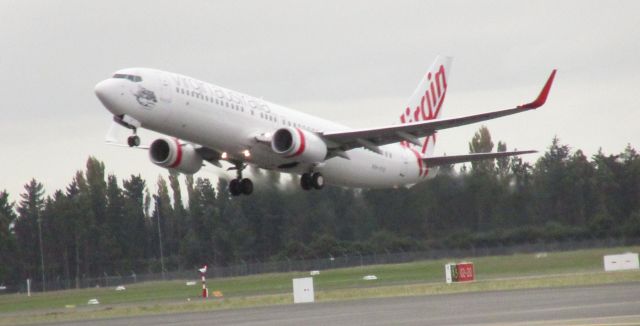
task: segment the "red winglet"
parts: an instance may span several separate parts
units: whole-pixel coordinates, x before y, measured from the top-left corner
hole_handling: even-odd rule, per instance
[[[542,90],[539,95],[534,101],[527,104],[522,105],[518,106],[518,108],[527,109],[534,109],[539,107],[545,104],[548,95],[556,73],[556,69],[554,69],[551,74]]]

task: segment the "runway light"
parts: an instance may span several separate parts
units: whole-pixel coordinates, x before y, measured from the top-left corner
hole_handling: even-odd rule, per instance
[[[221,158],[226,160],[228,157],[227,153],[225,152],[224,151],[221,155]]]
[[[248,158],[251,155],[249,150],[244,150],[243,153],[244,156]]]

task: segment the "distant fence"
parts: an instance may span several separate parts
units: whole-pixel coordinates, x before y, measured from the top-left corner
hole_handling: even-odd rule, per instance
[[[622,239],[611,238],[607,239],[599,239],[553,242],[544,242],[505,246],[475,247],[464,249],[435,249],[418,252],[388,252],[381,254],[362,255],[358,253],[353,253],[336,256],[319,257],[312,259],[288,259],[283,261],[265,262],[250,262],[226,266],[209,266],[207,274],[209,279],[269,273],[300,271],[320,270],[381,264],[389,264],[449,258],[457,258],[544,252],[567,251],[580,249],[601,248],[636,245],[640,244],[640,239]],[[101,277],[96,277],[67,280],[58,278],[46,280],[46,291],[51,291],[78,288],[101,287],[112,287],[140,282],[164,280],[195,280],[199,277],[196,269],[161,273],[151,273],[137,274],[133,272],[128,275],[109,275],[105,274]],[[26,282],[20,285],[7,286],[0,294],[5,293],[26,292]],[[42,291],[42,283],[34,279],[31,284],[32,291]]]

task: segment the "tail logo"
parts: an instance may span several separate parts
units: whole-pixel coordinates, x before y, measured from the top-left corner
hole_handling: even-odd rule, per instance
[[[424,88],[424,92],[421,97],[419,103],[409,103],[409,106],[404,111],[400,118],[401,123],[404,124],[435,119],[438,117],[447,92],[447,85],[445,69],[441,64],[434,76],[431,72],[427,72],[426,84]],[[435,134],[425,137],[422,141],[422,146],[416,146],[415,150],[412,145],[407,142],[402,142],[403,146],[411,149],[416,154],[419,165],[420,175],[424,176],[428,175],[428,167],[422,165],[421,156],[418,152],[419,150],[423,156],[426,153],[431,140],[435,146],[436,138]]]
[[[418,98],[413,97],[408,106],[400,117],[401,124],[405,124],[436,119],[439,115],[447,90],[446,74],[444,65],[441,64],[434,76],[431,71],[427,73],[425,84],[422,88],[424,92],[418,102]],[[422,146],[415,146],[405,141],[401,145],[409,149],[415,154],[418,165],[419,175],[425,177],[429,174],[429,167],[423,164],[422,158],[426,153],[431,140],[435,146],[436,138],[435,134],[425,137],[422,141]]]
[[[428,86],[421,98],[420,103],[416,103],[414,109],[410,106],[406,108],[400,118],[402,124],[434,119],[438,117],[440,110],[446,94],[447,88],[445,69],[443,65],[441,65],[433,77],[431,71],[427,75],[427,80]],[[414,103],[410,103],[411,106]]]

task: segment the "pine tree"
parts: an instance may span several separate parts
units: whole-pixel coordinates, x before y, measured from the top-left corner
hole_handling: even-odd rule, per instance
[[[129,251],[128,244],[124,236],[125,219],[124,198],[122,191],[119,186],[115,175],[109,175],[107,179],[106,196],[106,205],[105,212],[106,220],[104,225],[107,226],[100,231],[103,235],[104,241],[101,245],[107,259],[109,263],[104,265],[103,269],[107,270],[113,273],[121,269],[122,263],[126,263],[124,255]]]
[[[180,186],[179,178],[180,174],[174,170],[170,170],[169,179],[169,183],[173,196],[173,212],[174,226],[173,237],[174,239],[171,244],[172,252],[178,253],[180,249],[180,245],[187,232],[188,226],[188,217],[182,201],[182,192]]]
[[[13,209],[14,203],[9,201],[9,195],[5,189],[4,191],[0,191],[0,263],[0,284],[11,282],[15,281],[16,273],[15,267],[16,263],[15,246],[16,246],[14,233],[10,229],[10,225],[16,221],[17,217]]]
[[[475,208],[472,230],[483,231],[491,227],[491,216],[496,212],[494,211],[496,204],[495,200],[499,195],[499,187],[496,178],[495,160],[483,160],[479,161],[471,162],[472,167],[471,174],[467,177],[468,193],[470,200],[470,205]],[[486,126],[482,126],[474,135],[469,144],[469,149],[470,153],[486,153],[492,151],[494,144],[492,141],[490,132]]]
[[[20,194],[21,200],[17,209],[18,213],[18,217],[15,223],[15,232],[19,259],[19,267],[22,272],[24,278],[39,279],[44,267],[43,267],[41,254],[44,246],[40,240],[42,219],[42,213],[44,206],[44,188],[42,184],[33,179],[28,183],[24,185],[24,193]]]
[[[469,143],[469,153],[487,153],[492,151],[494,144],[491,139],[491,135],[487,127],[483,125],[474,135],[472,139]],[[493,160],[484,160],[480,161],[471,162],[472,171],[486,173],[491,173],[494,169],[495,164]]]
[[[122,237],[127,244],[125,254],[129,262],[126,271],[139,269],[143,266],[139,263],[145,258],[147,231],[145,227],[145,207],[144,202],[146,186],[145,181],[138,175],[131,175],[131,177],[123,182],[124,205],[125,217],[121,231]]]

